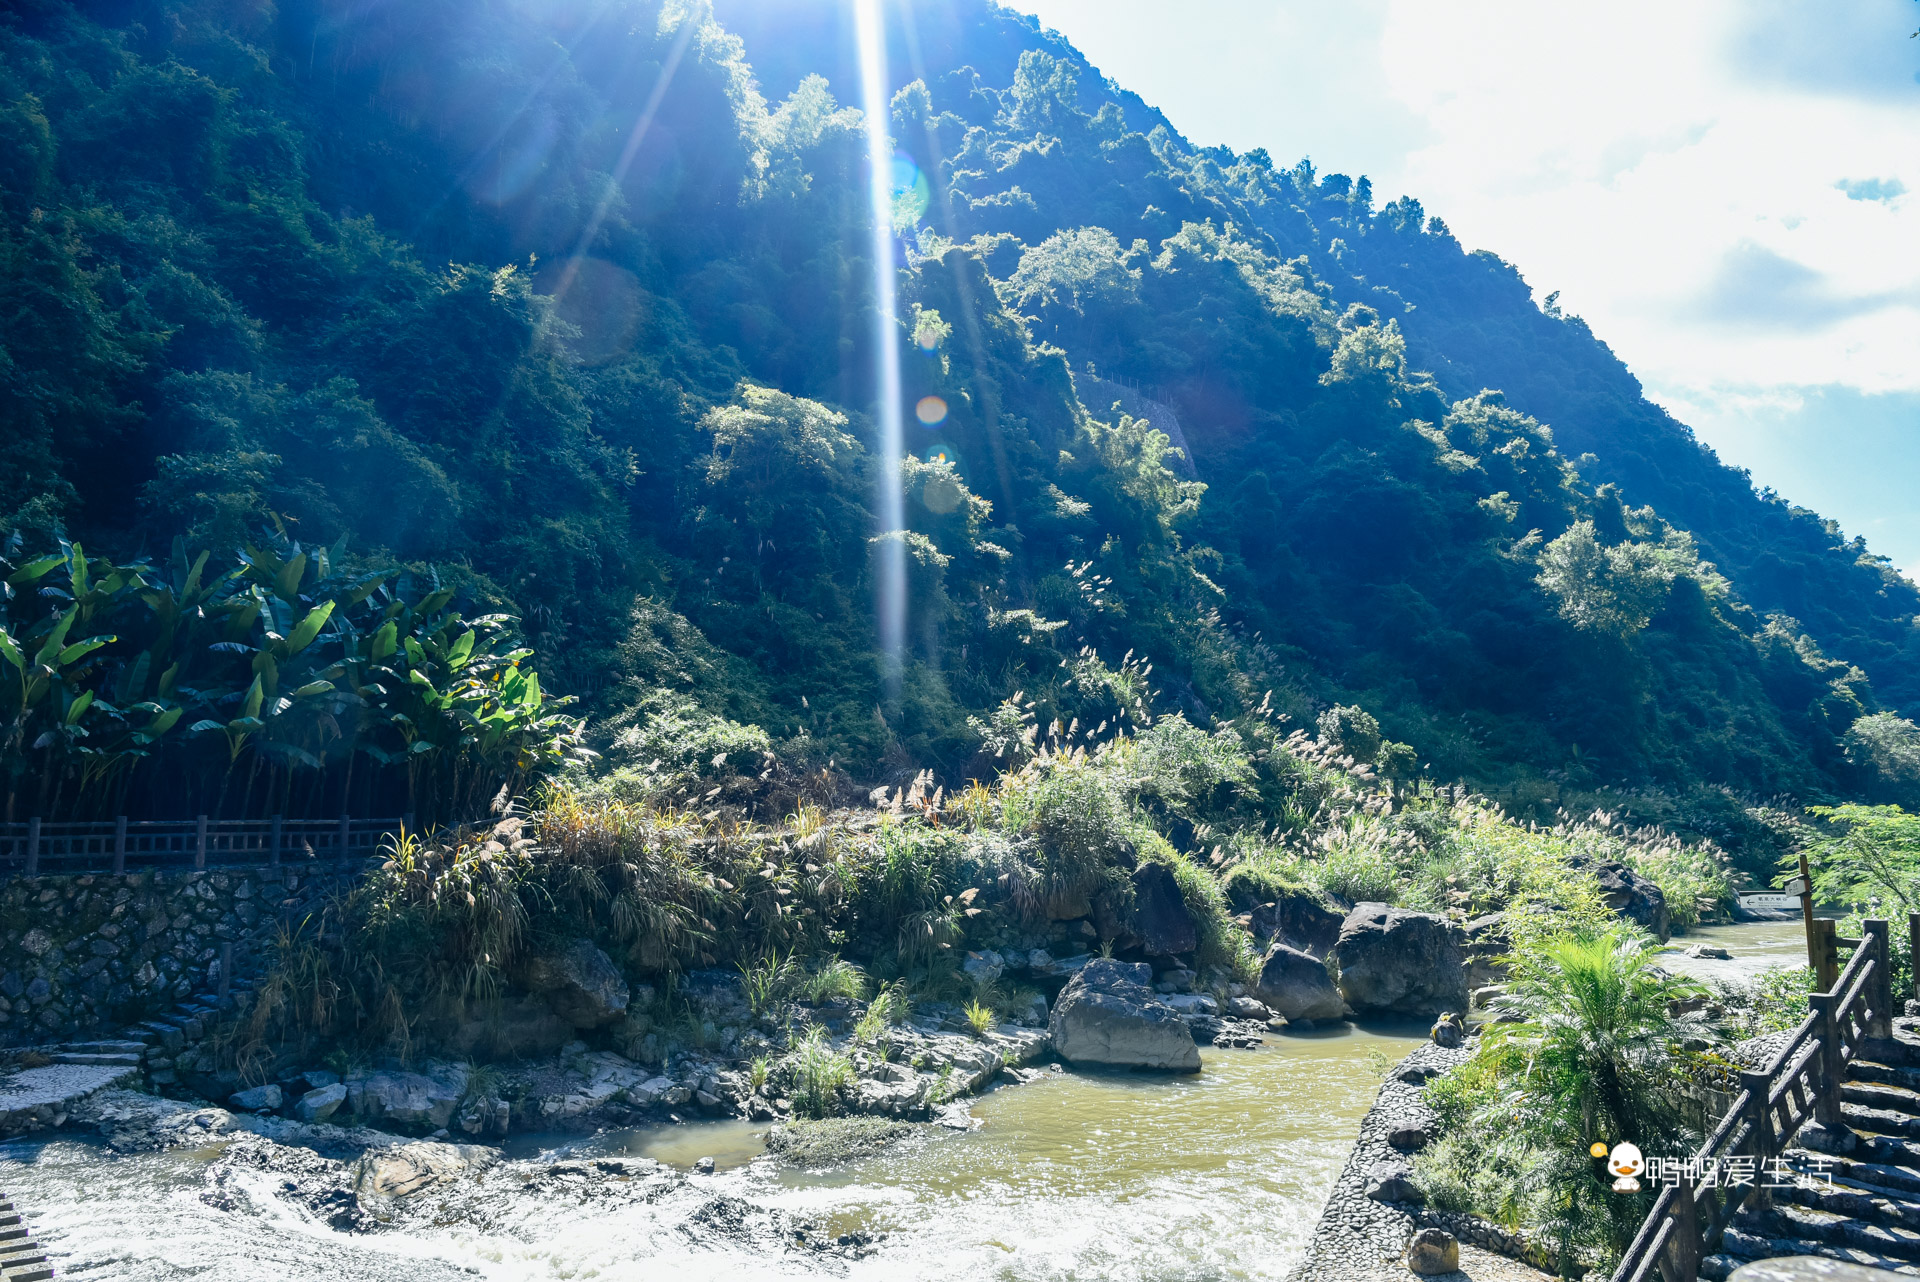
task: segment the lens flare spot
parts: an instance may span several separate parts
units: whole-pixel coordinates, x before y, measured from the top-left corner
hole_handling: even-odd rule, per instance
[[[945,400],[937,396],[930,395],[920,399],[916,405],[915,411],[916,417],[922,425],[930,428],[937,427],[945,421],[948,415],[948,406]]]
[[[925,455],[925,462],[937,465],[941,464],[952,465],[957,464],[958,458],[957,454],[949,445],[941,444],[930,448]]]
[[[889,182],[891,201],[891,223],[895,232],[903,234],[918,224],[925,215],[931,203],[931,187],[925,175],[910,157],[902,153],[894,153],[889,170]]]

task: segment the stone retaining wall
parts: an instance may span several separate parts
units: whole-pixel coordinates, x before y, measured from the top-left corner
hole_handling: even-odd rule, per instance
[[[1410,1165],[1411,1154],[1391,1147],[1387,1137],[1396,1130],[1415,1127],[1432,1135],[1437,1119],[1422,1098],[1425,1082],[1462,1064],[1472,1053],[1472,1048],[1448,1049],[1429,1044],[1415,1050],[1390,1072],[1368,1114],[1362,1119],[1358,1139],[1321,1215],[1305,1256],[1288,1282],[1402,1282],[1412,1278],[1401,1259],[1409,1238],[1420,1228],[1441,1227],[1463,1243],[1552,1272],[1553,1264],[1536,1247],[1476,1216],[1431,1210],[1414,1201],[1382,1201],[1368,1196],[1367,1188],[1381,1165]]]
[[[0,1046],[32,1045],[97,1034],[164,1013],[189,996],[255,971],[262,951],[282,921],[298,922],[344,886],[351,874],[331,868],[264,868],[211,871],[170,871],[15,878],[0,886]]]

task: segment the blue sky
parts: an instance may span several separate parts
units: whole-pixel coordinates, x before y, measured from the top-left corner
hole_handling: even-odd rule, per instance
[[[1517,265],[1540,298],[1558,289],[1562,308],[1582,315],[1664,405],[1758,484],[1833,518],[1911,574],[1920,566],[1920,278],[1920,40],[1920,6],[1909,0],[1623,0],[1608,6],[1542,6],[1535,0],[1218,0],[1174,6],[1163,0],[1004,0],[1061,32],[1106,73],[1159,107],[1194,142],[1266,149],[1280,162],[1310,154],[1320,169],[1370,175],[1380,200],[1415,194],[1470,248],[1489,248]]]

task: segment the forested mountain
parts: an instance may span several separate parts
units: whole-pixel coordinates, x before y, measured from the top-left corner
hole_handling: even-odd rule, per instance
[[[341,0],[26,0],[0,24],[0,416],[0,530],[34,553],[63,535],[122,558],[277,537],[335,546],[342,568],[430,567],[474,607],[516,614],[551,683],[581,696],[604,746],[622,726],[669,750],[717,716],[764,728],[774,758],[865,784],[930,768],[954,783],[983,772],[1031,719],[1081,733],[1152,706],[1262,742],[1326,715],[1379,770],[1475,780],[1545,804],[1603,786],[1821,796],[1903,788],[1916,757],[1899,713],[1920,702],[1915,589],[1830,526],[1754,491],[1654,406],[1582,322],[1536,306],[1512,267],[1460,245],[1411,198],[1379,207],[1366,181],[1190,145],[1140,99],[1102,81],[1067,44],[983,0],[888,6],[901,357],[908,415],[906,530],[877,528],[870,218],[851,36],[837,6],[577,0],[369,5]],[[905,671],[888,681],[875,640],[873,546],[904,543],[911,584]],[[1137,386],[1182,426],[1190,460],[1117,404]],[[25,592],[4,605],[16,627],[56,606]]]

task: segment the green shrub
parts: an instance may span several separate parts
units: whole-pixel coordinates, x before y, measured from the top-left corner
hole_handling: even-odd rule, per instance
[[[851,1059],[832,1048],[822,1027],[816,1025],[811,1027],[789,1057],[794,1109],[797,1116],[816,1118],[831,1116],[838,1111],[840,1091],[854,1080],[855,1072]]]

